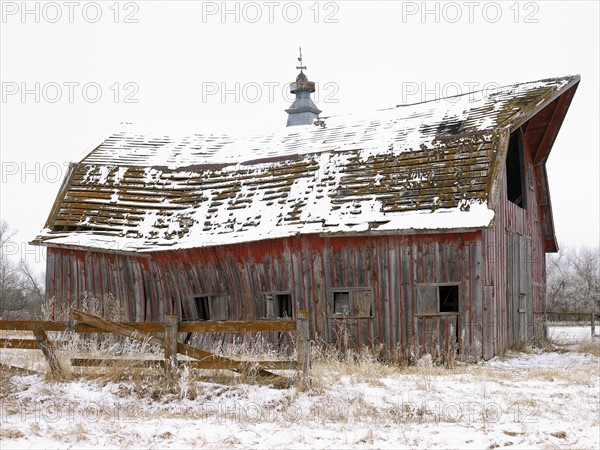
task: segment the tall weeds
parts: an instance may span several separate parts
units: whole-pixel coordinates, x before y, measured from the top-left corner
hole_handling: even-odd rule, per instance
[[[468,349],[465,345],[464,329],[458,338],[444,341],[433,333],[427,348],[413,341],[389,349],[382,342],[366,346],[357,344],[345,321],[341,321],[337,328],[336,344],[329,344],[320,339],[313,343],[311,354],[311,378],[316,386],[326,383],[332,374],[356,376],[375,380],[387,374],[403,372],[419,372],[423,374],[424,386],[427,390],[431,388],[430,377],[432,371],[453,368],[458,364],[477,361],[481,352],[481,344],[475,341]],[[101,380],[127,380],[142,383],[149,391],[161,392],[160,385],[166,385],[161,367],[164,354],[161,347],[109,334],[81,334],[68,331],[56,334],[51,339],[56,342],[63,365],[69,369],[70,376],[94,378]],[[181,333],[180,340],[219,356],[247,361],[295,359],[295,333],[196,333],[189,335]],[[196,370],[182,365],[176,382],[170,384],[166,392],[172,392],[173,386],[184,397],[194,397],[194,392],[189,387],[192,380],[208,377],[220,381],[248,382],[253,381],[252,373],[235,373],[224,370]],[[109,295],[101,299],[84,296],[78,306],[83,311],[102,316],[108,320],[120,322],[128,320],[117,299]],[[72,358],[105,360],[103,367],[71,367]],[[52,298],[44,308],[46,316],[60,314]],[[281,373],[293,380],[293,374],[288,371]],[[455,330],[451,328],[448,336],[455,336]],[[180,355],[180,361],[190,359]]]

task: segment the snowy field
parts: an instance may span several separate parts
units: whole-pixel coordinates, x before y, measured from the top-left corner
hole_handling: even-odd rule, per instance
[[[553,342],[559,344],[573,344],[583,342],[588,342],[592,340],[591,331],[591,326],[561,326],[547,325],[548,338]],[[596,336],[600,335],[600,326],[596,325],[595,328],[595,334]]]
[[[562,448],[599,449],[600,405],[600,357],[576,351],[544,352],[534,350],[529,353],[515,353],[480,364],[466,364],[450,369],[433,366],[427,356],[415,367],[401,368],[382,365],[367,358],[356,364],[322,360],[314,365],[312,389],[302,391],[293,386],[285,388],[233,379],[228,382],[195,381],[184,372],[178,390],[168,393],[157,380],[130,381],[75,379],[64,382],[48,381],[40,374],[4,370],[0,372],[1,448],[200,448],[474,448]],[[7,362],[17,350],[1,350],[2,361]]]

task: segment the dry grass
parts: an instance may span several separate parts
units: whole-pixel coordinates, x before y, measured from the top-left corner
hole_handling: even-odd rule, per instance
[[[588,353],[593,355],[597,357],[600,357],[600,340],[595,340],[595,341],[580,343],[575,349],[576,352],[583,353]]]
[[[480,366],[472,366],[470,367],[463,367],[463,373],[487,379],[499,381],[511,381],[520,378],[520,375],[516,372],[512,370],[503,369],[486,367]]]
[[[3,426],[1,427],[0,428],[0,439],[3,440],[14,439],[18,439],[26,436],[25,435],[25,434],[19,430],[13,429],[9,427]]]
[[[529,390],[529,380],[540,380],[540,385],[567,381],[569,386],[584,385],[598,376],[598,371],[567,368],[520,369],[516,371],[491,366],[456,363],[454,367],[437,364],[432,355],[421,356],[413,365],[396,363],[381,357],[380,348],[341,352],[329,346],[315,346],[313,350],[312,387],[306,392],[294,387],[274,394],[271,389],[265,401],[257,400],[257,393],[263,389],[244,385],[256,382],[256,378],[240,374],[199,371],[183,367],[179,372],[174,386],[168,387],[160,370],[147,373],[134,368],[127,374],[120,368],[103,373],[99,370],[77,375],[103,386],[111,383],[118,386],[118,398],[123,399],[124,411],[138,411],[144,419],[151,420],[187,418],[191,421],[229,420],[241,423],[246,428],[271,420],[286,426],[301,412],[298,420],[306,420],[312,428],[317,424],[330,424],[334,427],[353,427],[360,422],[363,431],[347,445],[368,445],[378,443],[377,433],[385,433],[389,428],[408,430],[414,425],[441,424],[440,430],[464,422],[465,430],[500,426],[491,420],[482,418],[482,412],[477,405],[472,416],[463,409],[462,415],[454,415],[452,407],[444,414],[444,401],[449,385],[463,388],[470,383],[477,387],[464,389],[464,404],[479,405],[500,404],[503,416],[511,418],[501,432],[515,442],[524,443],[525,428],[513,427],[512,417],[516,415],[514,405],[519,405],[526,426],[543,414],[559,416],[561,405],[568,401],[567,397],[539,397]],[[77,446],[85,446],[97,436],[88,427],[76,422],[58,430],[52,429],[43,422],[33,424],[24,432]],[[149,438],[132,430],[126,434],[116,432],[110,444],[126,447],[143,446],[147,439],[154,439],[158,442],[171,441],[171,431],[162,430]],[[120,354],[144,356],[138,343],[123,340],[119,342],[97,342],[103,352],[109,349]],[[202,436],[189,437],[188,445],[241,445],[246,442],[221,437],[213,442]],[[48,390],[37,388],[36,393],[46,398],[63,395],[70,391],[65,383],[47,382]],[[1,437],[7,441],[22,438],[21,431],[3,426]],[[92,351],[91,343],[74,343],[68,349]],[[243,350],[230,347],[227,352],[244,357],[244,352],[255,352],[246,346]],[[562,437],[560,427],[552,437],[571,445],[570,437]],[[223,410],[201,409],[198,405],[224,405]],[[14,403],[21,404],[16,392],[5,391]],[[11,375],[0,373],[0,383],[8,385]],[[252,405],[247,410],[235,408],[241,405]],[[415,441],[417,447],[428,446],[422,441]],[[115,395],[115,387],[106,390]],[[256,420],[255,411],[263,416]],[[145,410],[143,405],[151,405],[151,409]],[[404,392],[413,393],[405,398]],[[556,410],[552,409],[557,398]],[[302,404],[308,409],[300,410]],[[400,423],[410,426],[398,427]]]
[[[308,390],[318,393],[335,384],[340,376],[350,376],[354,381],[382,387],[382,378],[400,375],[418,375],[419,388],[425,391],[432,390],[432,376],[461,372],[468,366],[453,360],[453,368],[444,365],[441,357],[436,361],[429,355],[423,355],[411,365],[415,353],[406,358],[393,360],[385,357],[381,347],[375,348],[362,347],[359,351],[341,352],[331,345],[312,346],[310,380],[310,387],[301,385],[295,377],[300,373],[287,371],[280,372],[285,376],[278,380],[261,378],[249,373],[236,373],[224,370],[203,370],[180,366],[173,384],[166,384],[163,370],[158,363],[163,357],[163,348],[132,340],[106,335],[94,335],[87,337],[74,333],[56,333],[52,340],[59,343],[57,354],[65,371],[63,380],[76,379],[94,380],[102,386],[112,383],[127,383],[128,393],[153,400],[186,399],[194,400],[205,395],[198,382],[207,381],[234,388],[239,385],[262,383],[285,389],[295,384],[300,391]],[[216,343],[208,350],[220,355],[245,360],[270,360],[295,358],[286,348],[283,354],[261,337],[242,342]],[[110,360],[111,364],[105,367],[71,367],[71,358],[89,358]],[[157,362],[155,367],[136,367],[129,362],[133,360]],[[34,352],[45,366],[41,352],[28,350],[11,350],[31,357]],[[339,416],[344,413],[334,411],[332,415]],[[2,383],[2,389],[6,389],[7,383]],[[5,371],[2,378],[10,377]]]
[[[392,377],[409,376],[416,380],[416,388],[425,392],[436,392],[433,378],[473,372],[478,366],[471,364],[480,360],[466,356],[453,354],[453,356],[437,354],[437,358],[428,353],[424,354],[416,349],[410,349],[398,350],[391,358],[389,353],[385,353],[382,347],[361,347],[359,351],[355,351],[350,348],[342,351],[333,346],[321,343],[312,347],[310,376],[311,382],[311,390],[316,394],[321,394],[339,382],[340,377],[349,377],[353,383],[363,383],[373,386],[385,386],[383,379]],[[391,413],[383,411],[387,416]]]
[[[62,333],[50,333],[52,342],[60,342],[57,353],[63,366],[66,370],[65,378],[81,377],[95,379],[102,382],[135,381],[142,387],[140,391],[155,398],[162,392],[172,393],[177,389],[184,397],[195,398],[198,394],[186,386],[193,380],[207,379],[226,384],[253,383],[258,379],[251,373],[233,373],[229,371],[180,369],[175,383],[165,390],[162,370],[156,370],[163,357],[162,348],[110,335],[88,335],[84,337],[76,333],[66,332]],[[478,358],[470,355],[481,355],[481,343],[474,342],[472,348],[462,348],[459,355],[457,351],[458,341],[442,351],[436,351],[429,356],[419,345],[406,346],[392,351],[385,350],[383,345],[372,347],[357,347],[346,327],[342,326],[337,337],[337,347],[321,343],[312,346],[310,378],[314,387],[329,385],[331,376],[349,375],[356,379],[377,383],[380,378],[396,374],[419,374],[423,376],[424,386],[430,388],[427,378],[470,362],[478,362]],[[283,333],[278,344],[260,334],[246,335],[221,334],[217,336],[207,333],[195,333],[190,344],[220,356],[247,361],[292,359],[296,357],[294,348],[295,334]],[[101,299],[86,296],[77,308],[89,313],[99,315],[111,321],[128,320],[115,297],[107,296]],[[111,359],[114,363],[106,367],[71,367],[72,358]],[[57,311],[52,298],[44,308],[47,320],[52,315],[55,320],[68,320],[65,311]],[[131,363],[123,364],[121,360],[157,361],[156,367],[142,368]],[[286,381],[279,380],[279,387],[287,387],[292,383],[301,381],[288,371],[284,375],[288,376]],[[437,337],[433,336],[433,344],[439,343]],[[464,331],[459,342],[465,342]],[[154,387],[160,382],[160,388]],[[180,361],[187,358],[180,356]]]
[[[573,385],[581,385],[591,387],[597,382],[597,378],[599,374],[598,371],[581,371],[566,369],[544,368],[532,368],[527,370],[527,378],[532,380],[537,379],[547,381],[565,381]]]
[[[384,386],[382,379],[402,375],[413,375],[417,389],[427,393],[436,394],[435,378],[459,374],[482,377],[499,382],[513,382],[516,376],[513,371],[475,366],[481,353],[481,344],[475,341],[470,349],[463,346],[457,353],[457,343],[444,350],[426,354],[421,346],[411,345],[388,352],[382,345],[370,347],[358,347],[353,343],[347,330],[341,327],[337,347],[320,342],[312,346],[311,357],[310,386],[303,386],[297,372],[290,371],[280,372],[284,376],[277,380],[260,378],[251,373],[236,373],[224,370],[199,370],[181,366],[173,383],[166,383],[164,373],[158,362],[163,360],[163,349],[159,346],[111,335],[92,334],[84,335],[71,332],[50,333],[50,339],[57,344],[59,358],[66,371],[64,379],[82,378],[94,380],[102,385],[125,382],[129,394],[155,400],[184,399],[197,400],[212,395],[204,390],[198,382],[207,381],[234,388],[242,384],[264,383],[283,389],[295,384],[300,392],[307,390],[319,395],[338,383],[341,377],[350,377],[353,383],[366,383],[372,386]],[[222,335],[218,336],[196,333],[191,343],[217,355],[247,361],[292,359],[296,357],[293,347],[294,334],[282,334],[278,345],[259,333],[252,335]],[[580,385],[590,385],[593,374],[548,368],[525,370],[526,379],[563,380]],[[110,320],[123,321],[123,313],[111,303],[109,298],[101,302],[95,299],[86,299],[81,309],[97,314],[102,310],[109,312]],[[73,367],[70,360],[74,358],[110,359],[112,363],[105,367]],[[580,344],[576,351],[600,356],[600,342]],[[28,350],[9,350],[22,353],[22,357],[30,361],[33,352],[40,363],[46,367],[40,352]],[[0,370],[0,398],[8,393],[7,375]],[[154,367],[136,367],[131,361],[157,361]],[[335,420],[348,420],[346,411],[330,411]],[[522,341],[517,349],[530,350],[530,346]],[[546,340],[542,349],[555,350]],[[373,409],[359,397],[356,402],[363,402],[366,410]],[[466,342],[464,332],[459,341]],[[384,410],[380,413],[388,416],[390,411]],[[180,355],[179,360],[187,359]]]
[[[279,387],[288,387],[295,382],[294,373],[289,371],[282,372],[283,376],[276,380],[258,377],[253,371],[243,372],[235,372],[228,370],[193,369],[183,365],[179,367],[172,383],[167,383],[162,365],[164,358],[163,347],[107,334],[84,335],[68,331],[59,333],[52,333],[51,339],[56,345],[56,353],[64,372],[60,380],[81,379],[94,380],[102,385],[124,382],[131,386],[131,392],[141,397],[156,400],[183,398],[194,400],[201,395],[196,382],[209,381],[233,386],[243,384],[264,383]],[[276,348],[261,336],[255,336],[251,339],[212,340],[204,343],[203,349],[217,355],[247,361],[292,359],[289,348],[283,347]],[[73,366],[71,363],[74,358],[103,360],[105,365],[99,366]],[[29,355],[35,354],[41,357],[41,352],[28,350],[20,350]],[[179,354],[179,362],[192,359]],[[42,358],[44,369],[48,375],[47,366]],[[202,345],[197,339],[195,345]]]
[[[528,341],[524,339],[523,339],[516,342],[515,343],[512,349],[517,352],[528,352],[531,348],[531,347]]]
[[[159,346],[107,334],[81,334],[68,331],[48,334],[57,349],[56,353],[64,370],[63,380],[83,378],[96,381],[101,384],[125,382],[132,383],[132,392],[144,398],[159,399],[178,397],[194,400],[202,395],[197,386],[197,381],[209,381],[231,386],[243,384],[266,383],[282,389],[295,384],[301,391],[310,388],[302,385],[298,372],[290,371],[278,372],[284,376],[277,380],[260,378],[251,373],[236,373],[225,370],[200,370],[181,366],[173,384],[167,384],[160,363],[163,359],[163,349]],[[343,351],[329,344],[312,345],[311,356],[310,386],[314,390],[321,391],[335,383],[340,376],[350,376],[353,380],[381,386],[383,377],[399,375],[418,375],[421,389],[429,392],[432,388],[431,377],[462,371],[472,359],[453,351],[446,353],[438,352],[435,357],[424,353],[417,347],[407,348],[391,353],[384,350],[383,346],[371,347],[362,347],[357,351],[348,345]],[[225,357],[248,361],[293,359],[297,356],[288,345],[275,345],[263,336],[258,334],[250,338],[208,339],[201,340],[196,337],[192,344],[202,346],[207,351]],[[48,372],[46,363],[39,351],[15,350],[6,350],[13,353],[10,359],[26,359],[31,367],[32,355],[36,361],[35,370]],[[70,365],[73,358],[109,360],[110,365],[99,367],[80,367]],[[136,366],[136,361],[149,363],[151,367]],[[286,342],[293,342],[293,336],[289,335]],[[180,355],[179,360],[189,359]]]

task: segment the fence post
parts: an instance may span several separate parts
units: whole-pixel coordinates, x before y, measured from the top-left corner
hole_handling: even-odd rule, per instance
[[[310,368],[310,354],[311,348],[309,330],[309,313],[305,310],[296,310],[297,336],[297,360],[298,368],[302,374],[301,379],[305,387],[310,387],[310,382],[309,372]]]
[[[593,310],[591,313],[591,337],[593,341],[593,339],[595,335],[595,313]]]
[[[165,330],[164,339],[165,374],[169,383],[174,381],[176,377],[177,365],[178,330],[178,316],[166,316],[164,324]]]
[[[548,339],[548,317],[546,309],[544,307],[543,317],[542,322],[543,320],[542,333],[542,337],[544,341],[547,341]]]
[[[56,356],[54,350],[52,343],[49,341],[45,330],[38,325],[37,324],[34,330],[34,335],[41,349],[43,354],[47,361],[51,371],[52,375],[55,379],[59,379],[63,375],[63,371],[59,361]]]

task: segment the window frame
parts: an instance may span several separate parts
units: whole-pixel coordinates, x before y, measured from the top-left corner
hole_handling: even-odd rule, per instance
[[[416,283],[416,296],[415,310],[412,314],[416,317],[429,316],[441,316],[460,315],[462,314],[461,303],[461,289],[462,283],[458,282],[443,282],[439,283]],[[450,286],[456,286],[457,288],[458,311],[448,311],[440,312],[440,287],[447,287]],[[421,303],[424,290],[428,288],[435,289],[436,305],[436,312],[422,312],[420,308],[422,307]]]
[[[460,284],[437,284],[438,296],[438,312],[441,314],[453,314],[460,313]],[[456,288],[456,311],[441,311],[442,303],[441,288]]]
[[[295,309],[294,293],[291,291],[261,291],[259,293],[262,304],[263,311],[262,312],[262,318],[276,320],[283,319],[281,320],[292,319],[295,317]],[[276,315],[281,312],[279,310],[278,312],[277,297],[281,295],[289,295],[290,298],[291,316],[282,316]],[[267,317],[266,304],[266,298],[267,294],[273,296],[273,317],[271,318]]]
[[[193,306],[196,310],[196,321],[223,321],[230,320],[231,315],[229,305],[229,295],[225,292],[211,292],[209,293],[200,293],[191,295],[192,303]],[[215,313],[213,309],[212,303],[216,297],[223,297],[225,301],[225,312],[226,318],[214,318]],[[197,299],[201,298],[203,297],[207,297],[208,313],[208,319],[200,319],[200,313],[198,306]]]
[[[364,287],[338,287],[329,289],[329,315],[335,319],[352,318],[374,318],[374,291],[373,287]],[[354,296],[355,292],[369,292],[370,300],[369,315],[356,315],[335,313],[335,293],[342,293],[346,292],[349,294],[350,312],[353,308]]]

